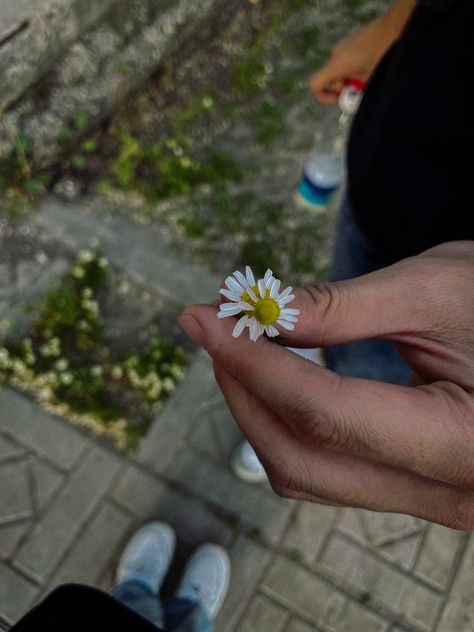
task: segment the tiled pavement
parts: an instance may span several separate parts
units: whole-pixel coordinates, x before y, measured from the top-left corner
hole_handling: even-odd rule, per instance
[[[5,388],[0,394],[0,620],[6,628],[55,585],[69,581],[81,581],[110,589],[116,560],[126,540],[137,526],[154,517],[172,523],[178,534],[178,557],[165,587],[168,594],[187,555],[198,543],[210,540],[228,547],[232,560],[232,581],[229,595],[217,623],[217,632],[308,632],[315,630],[322,632],[472,632],[474,628],[474,539],[469,535],[403,516],[324,507],[278,499],[269,487],[252,487],[233,478],[227,465],[229,453],[240,437],[213,380],[209,360],[200,352],[184,382],[156,422],[134,463],[79,431],[42,412],[21,394]]]

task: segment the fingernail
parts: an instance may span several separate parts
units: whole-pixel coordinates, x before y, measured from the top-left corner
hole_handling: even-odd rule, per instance
[[[186,313],[180,317],[180,323],[183,328],[190,337],[195,341],[202,346],[205,346],[206,338],[205,333],[199,322],[191,315]]]

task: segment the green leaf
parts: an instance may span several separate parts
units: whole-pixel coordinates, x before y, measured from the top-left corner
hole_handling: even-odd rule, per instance
[[[82,131],[87,127],[88,123],[88,116],[86,113],[82,112],[78,112],[74,115],[73,119],[76,127],[79,131]]]
[[[76,154],[72,156],[71,161],[72,164],[76,169],[81,170],[85,169],[87,165],[87,161],[86,161],[85,157],[79,154]]]
[[[38,192],[43,191],[51,180],[51,175],[44,173],[39,173],[34,176],[26,180],[23,184],[23,189],[28,192]]]
[[[83,151],[87,153],[89,153],[94,152],[97,148],[97,143],[95,139],[88,139],[84,140],[81,146]]]

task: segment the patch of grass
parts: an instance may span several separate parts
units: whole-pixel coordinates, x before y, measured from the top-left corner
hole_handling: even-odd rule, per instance
[[[284,121],[284,116],[281,107],[274,103],[267,101],[263,101],[251,114],[251,119],[256,127],[257,129],[257,140],[262,144],[267,145],[274,139],[280,135],[283,131],[285,126]]]
[[[0,160],[0,188],[4,190],[10,197],[26,197],[30,194],[41,192],[46,188],[50,181],[51,177],[47,172],[35,170],[31,157],[32,147],[30,139],[24,135],[20,135],[15,138],[14,148],[8,157]]]
[[[198,156],[194,149],[193,141],[188,132],[189,128],[208,113],[213,106],[213,100],[207,96],[194,102],[190,106],[177,114],[171,134],[162,140],[150,143],[142,143],[125,128],[116,130],[116,137],[118,141],[118,151],[112,166],[113,178],[113,185],[126,192],[139,192],[152,202],[158,202],[171,197],[189,194],[199,186],[217,184],[226,181],[239,182],[242,176],[241,171],[236,164],[229,156],[210,147],[201,150]]]
[[[7,342],[0,350],[0,378],[33,394],[46,408],[89,427],[98,432],[111,436],[120,448],[133,449],[146,430],[154,412],[160,408],[183,375],[187,359],[185,353],[170,340],[159,338],[154,330],[149,331],[147,343],[134,353],[118,357],[106,343],[100,306],[102,296],[106,288],[109,264],[105,258],[96,253],[84,250],[61,287],[52,290],[39,307],[29,335],[19,342]]]

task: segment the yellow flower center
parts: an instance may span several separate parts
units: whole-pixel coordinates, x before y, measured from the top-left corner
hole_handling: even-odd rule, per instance
[[[280,313],[280,309],[278,304],[274,299],[270,298],[270,289],[265,289],[265,296],[261,297],[257,284],[252,287],[253,292],[257,298],[257,302],[254,301],[247,292],[244,292],[241,300],[246,302],[253,306],[254,310],[244,312],[249,316],[254,316],[261,325],[269,325],[275,323],[279,317]]]
[[[280,309],[276,301],[270,298],[266,298],[259,301],[256,305],[254,309],[254,314],[259,323],[263,325],[270,325],[276,322],[280,314]]]

